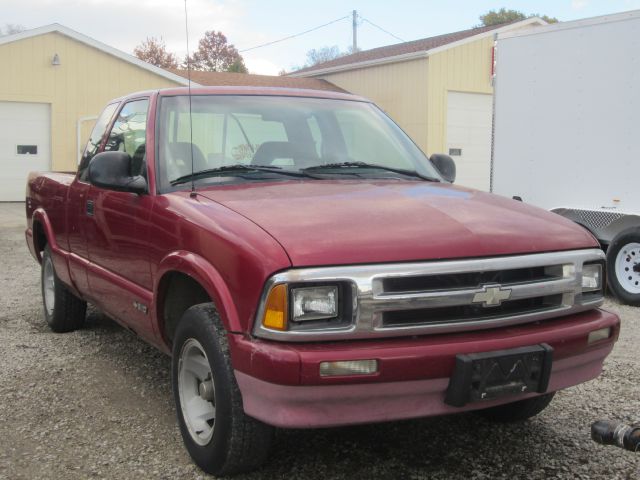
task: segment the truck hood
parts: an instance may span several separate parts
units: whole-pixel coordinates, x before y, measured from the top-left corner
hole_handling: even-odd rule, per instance
[[[587,231],[562,217],[511,199],[447,184],[411,181],[359,180],[327,180],[257,183],[202,189],[198,193],[237,212],[255,223],[276,239],[286,251],[294,266],[305,266],[429,260],[519,254],[595,247],[598,243]]]

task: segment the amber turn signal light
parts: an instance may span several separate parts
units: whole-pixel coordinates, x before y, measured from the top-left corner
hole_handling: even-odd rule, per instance
[[[265,328],[273,329],[282,331],[287,329],[287,289],[286,285],[283,284],[277,285],[270,290],[265,306],[265,309],[262,323]]]

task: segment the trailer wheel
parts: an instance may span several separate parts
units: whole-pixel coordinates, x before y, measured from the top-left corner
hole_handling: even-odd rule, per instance
[[[183,315],[177,328],[173,348],[172,371],[172,382],[178,420],[182,436],[188,452],[197,465],[206,472],[218,476],[232,475],[253,470],[266,461],[274,430],[274,428],[246,415],[243,409],[241,394],[237,385],[231,361],[226,331],[213,304],[206,303],[190,307]]]
[[[618,299],[623,303],[635,306],[640,306],[640,228],[633,228],[624,231],[614,238],[607,251],[608,283],[611,290]]]
[[[42,259],[41,274],[41,287],[45,319],[51,330],[57,333],[69,332],[81,328],[85,321],[87,304],[81,299],[77,297],[66,288],[59,279],[54,268],[50,247],[47,245],[44,250]]]

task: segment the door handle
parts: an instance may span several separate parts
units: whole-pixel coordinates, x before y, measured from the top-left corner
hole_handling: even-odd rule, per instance
[[[86,214],[89,216],[93,216],[94,214],[94,204],[93,200],[87,200],[86,205]]]

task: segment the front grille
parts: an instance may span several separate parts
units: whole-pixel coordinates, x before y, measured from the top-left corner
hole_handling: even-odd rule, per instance
[[[521,299],[512,301],[505,301],[501,305],[493,307],[484,307],[480,305],[463,305],[426,309],[392,311],[383,313],[383,328],[398,327],[460,323],[472,320],[477,321],[493,320],[510,316],[545,312],[562,307],[562,295],[550,295],[538,297]]]
[[[526,268],[500,270],[496,271],[462,272],[464,273],[389,278],[382,279],[383,290],[390,293],[401,292],[413,292],[433,290],[477,288],[484,284],[512,284],[528,282],[539,282],[562,278],[562,265],[551,265]]]
[[[581,281],[581,272],[585,254],[578,251],[510,257],[433,262],[388,272],[381,272],[372,279],[372,298],[363,300],[360,311],[363,318],[369,319],[374,329],[379,332],[420,331],[427,333],[440,333],[483,329],[555,317],[580,310],[589,303],[591,308],[603,297],[600,291],[594,297],[582,296]]]
[[[293,269],[273,275],[266,287],[258,315],[261,319],[265,296],[272,286],[278,284],[333,283],[338,282],[351,286],[349,298],[353,303],[353,319],[349,324],[339,328],[282,332],[265,329],[257,322],[256,335],[277,340],[296,341],[313,341],[434,334],[471,331],[508,326],[550,319],[591,309],[603,303],[602,291],[582,295],[582,264],[605,260],[603,252],[598,249],[579,250],[496,257],[386,264],[339,266]]]

